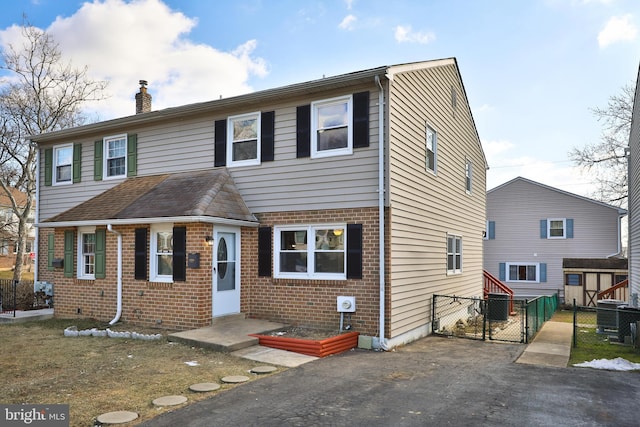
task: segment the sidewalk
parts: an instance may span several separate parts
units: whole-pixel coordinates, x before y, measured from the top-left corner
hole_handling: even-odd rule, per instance
[[[567,367],[571,350],[573,325],[570,323],[563,322],[547,321],[535,337],[533,341],[529,344],[516,362],[517,363],[529,364],[560,367]]]
[[[0,323],[15,323],[22,322],[48,319],[53,317],[54,309],[53,308],[49,309],[27,310],[25,311],[15,310],[15,317],[13,311],[9,311],[0,313]]]

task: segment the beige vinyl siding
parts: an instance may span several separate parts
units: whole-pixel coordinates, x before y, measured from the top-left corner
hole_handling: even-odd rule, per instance
[[[389,123],[389,162],[390,178],[389,195],[391,215],[390,233],[391,245],[391,316],[390,335],[396,336],[431,322],[432,294],[482,296],[482,233],[485,221],[485,161],[454,62],[448,60],[447,65],[395,74],[391,83]],[[447,274],[447,232],[462,237],[463,251],[462,274]],[[427,123],[437,132],[436,175],[426,169],[425,127]],[[471,159],[473,163],[473,191],[468,195],[465,189],[465,159]],[[457,96],[457,109],[453,110],[451,99],[451,85],[455,88]]]
[[[636,295],[640,294],[640,66],[639,68],[634,99],[629,146],[629,169],[628,173],[629,195],[628,201],[629,211],[629,236],[628,247],[630,295]]]
[[[547,263],[547,281],[538,283],[506,282],[518,296],[548,295],[559,291],[561,296],[564,285],[564,277],[562,271],[562,258],[604,258],[618,251],[618,216],[617,209],[539,185],[526,180],[516,179],[487,193],[487,220],[495,222],[495,239],[485,241],[484,258],[484,269],[499,278],[499,262],[522,263]],[[540,220],[548,218],[570,218],[574,220],[573,230],[574,238],[558,239],[540,239]]]
[[[123,129],[121,133],[134,133],[138,135],[137,176],[144,176],[214,168],[214,123],[231,115],[256,111],[275,111],[275,161],[265,162],[257,166],[228,168],[249,209],[254,213],[341,208],[377,207],[378,193],[378,120],[377,91],[373,90],[370,96],[370,147],[354,149],[352,155],[314,159],[306,158],[296,158],[296,107],[314,101],[365,90],[361,87],[345,89],[339,92],[326,92],[314,99],[296,99],[272,105],[256,105],[226,111],[224,116],[201,116],[185,120],[164,122],[153,126],[135,129]],[[108,135],[96,135],[78,142],[83,143],[82,160],[82,183],[52,187],[41,186],[41,200],[47,200],[47,204],[40,207],[40,221],[62,212],[120,183],[124,179],[94,181],[93,176],[94,141]],[[41,156],[41,182],[44,182],[44,156]]]

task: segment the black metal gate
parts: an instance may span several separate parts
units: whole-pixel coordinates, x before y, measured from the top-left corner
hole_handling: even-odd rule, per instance
[[[525,310],[514,300],[514,312],[510,312],[509,300],[499,295],[494,295],[486,299],[439,295],[434,295],[432,310],[432,333],[439,335],[480,340],[490,340],[521,343],[527,342]]]

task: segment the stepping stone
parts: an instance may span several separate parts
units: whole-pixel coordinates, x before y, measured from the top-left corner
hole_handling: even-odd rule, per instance
[[[244,382],[249,381],[250,378],[245,376],[237,375],[233,375],[235,376],[227,376],[222,378],[221,381],[227,383],[240,383]]]
[[[97,417],[97,421],[102,424],[121,424],[130,422],[138,418],[138,414],[134,412],[126,411],[115,411],[103,414],[102,414]]]
[[[277,368],[273,366],[269,366],[265,365],[263,366],[258,366],[251,369],[251,372],[257,374],[264,374],[273,372],[277,370]]]
[[[220,388],[221,387],[219,384],[215,383],[197,383],[199,384],[194,384],[189,387],[190,390],[196,392],[207,392],[216,390]]]
[[[187,398],[185,396],[173,395],[169,395],[171,396],[166,396],[154,399],[152,403],[156,406],[173,406],[181,404],[186,402]]]

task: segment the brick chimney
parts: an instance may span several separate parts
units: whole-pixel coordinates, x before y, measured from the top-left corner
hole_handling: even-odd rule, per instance
[[[140,91],[135,95],[136,105],[136,114],[151,112],[151,105],[152,97],[149,93],[148,95],[146,85],[149,83],[145,80],[139,80],[140,87]]]

